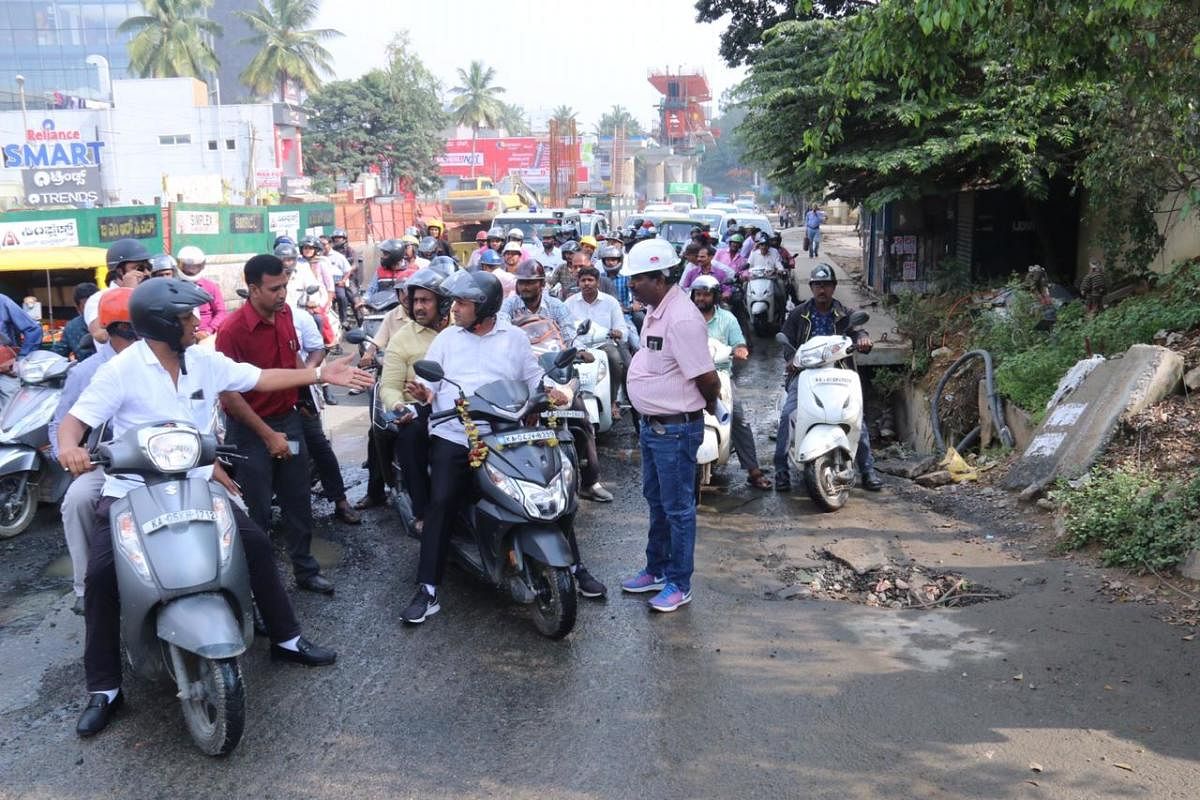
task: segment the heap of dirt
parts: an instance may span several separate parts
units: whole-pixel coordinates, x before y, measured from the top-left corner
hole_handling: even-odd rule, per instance
[[[1105,452],[1100,464],[1109,467],[1121,467],[1138,471],[1149,469],[1158,477],[1191,477],[1200,465],[1200,400],[1193,396],[1174,395],[1122,422]]]

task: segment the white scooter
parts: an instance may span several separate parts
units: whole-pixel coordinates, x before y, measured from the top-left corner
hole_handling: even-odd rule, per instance
[[[771,328],[780,326],[783,320],[783,302],[779,298],[778,284],[784,274],[784,270],[769,266],[757,266],[749,268],[749,277],[745,286],[744,298],[755,335],[762,338],[769,337]]]
[[[579,389],[592,424],[598,434],[607,433],[613,427],[612,400],[612,387],[607,355],[601,346],[611,341],[609,329],[585,319],[579,326],[574,344],[577,348],[585,349],[593,354],[593,362],[578,362],[575,367],[579,380]]]
[[[714,467],[726,465],[731,455],[732,420],[730,410],[732,406],[732,389],[730,371],[725,369],[718,369],[717,373],[720,382],[719,401],[721,408],[724,412],[723,421],[706,410],[704,414],[704,436],[697,453],[697,462],[699,470],[699,482],[701,486],[710,484]],[[714,338],[709,337],[708,342],[709,349],[714,363],[719,365],[725,362],[730,362],[732,357],[732,348]]]
[[[855,482],[855,458],[863,421],[863,400],[860,376],[847,361],[856,349],[849,336],[814,336],[791,354],[792,365],[800,371],[796,379],[797,406],[790,423],[789,465],[792,470],[802,472],[806,488],[813,501],[825,511],[837,511],[845,505],[849,491]],[[869,317],[865,312],[857,311],[850,316],[850,328],[861,326]],[[775,338],[789,351],[793,350],[785,335],[781,333]]]

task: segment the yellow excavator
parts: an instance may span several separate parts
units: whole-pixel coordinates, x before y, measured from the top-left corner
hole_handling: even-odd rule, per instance
[[[463,226],[464,230],[473,225],[486,227],[495,216],[506,212],[527,210],[539,203],[539,196],[518,177],[510,176],[501,179],[497,185],[490,177],[462,178],[447,178],[445,197],[442,203],[444,220]]]

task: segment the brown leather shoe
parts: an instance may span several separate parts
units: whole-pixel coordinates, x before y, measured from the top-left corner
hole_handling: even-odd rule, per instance
[[[360,511],[382,506],[386,504],[386,498],[382,496],[378,496],[366,495],[354,504],[353,508]]]
[[[337,519],[346,524],[355,525],[361,524],[361,516],[352,508],[348,502],[343,500],[342,502],[336,505],[334,515]]]

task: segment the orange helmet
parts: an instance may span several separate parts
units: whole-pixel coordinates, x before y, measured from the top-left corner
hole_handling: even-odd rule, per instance
[[[15,350],[7,345],[0,346],[0,373],[9,373],[17,360],[17,354]]]
[[[130,299],[134,291],[132,288],[117,287],[107,290],[102,296],[100,300],[98,316],[100,324],[105,327],[111,324],[120,322],[131,323],[130,304]]]

